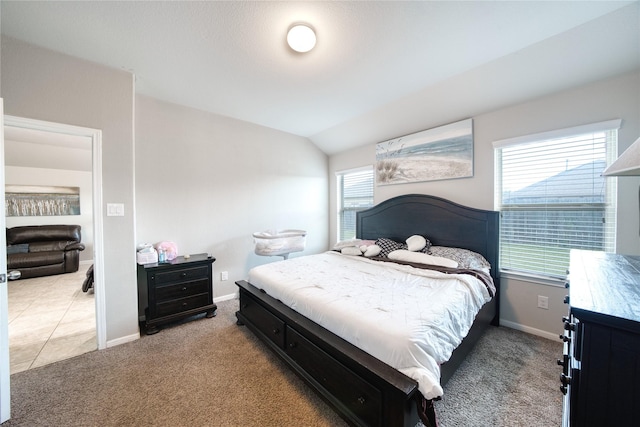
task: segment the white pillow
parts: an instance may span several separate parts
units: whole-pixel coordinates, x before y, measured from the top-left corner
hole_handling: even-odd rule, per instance
[[[422,236],[418,235],[414,235],[409,237],[406,241],[408,248],[406,248],[410,251],[415,252],[422,250],[425,247],[427,243],[425,238]]]
[[[371,245],[365,248],[367,249],[364,252],[364,256],[367,257],[372,257],[376,256],[380,254],[382,249],[380,246],[376,245]]]
[[[341,249],[341,253],[347,255],[359,256],[363,254],[359,247],[353,246],[349,247],[345,247]]]
[[[419,252],[414,252],[406,250],[396,250],[388,254],[388,258],[395,260],[440,266],[452,268],[457,268],[458,264],[456,261]]]
[[[341,250],[342,248],[349,247],[357,247],[361,245],[362,241],[361,239],[349,239],[347,240],[339,241],[334,245],[333,250]]]

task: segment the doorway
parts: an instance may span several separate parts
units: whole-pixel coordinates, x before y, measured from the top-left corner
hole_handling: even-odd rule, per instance
[[[29,353],[34,353],[39,345],[42,353],[32,362],[30,367],[41,366],[56,360],[56,352],[58,358],[67,358],[77,353],[106,348],[103,277],[101,200],[102,196],[101,167],[101,134],[98,130],[10,116],[5,117],[5,175],[16,177],[34,170],[38,173],[44,172],[47,183],[78,179],[81,183],[81,210],[86,213],[75,218],[57,218],[60,223],[81,222],[83,242],[88,242],[86,250],[82,254],[79,272],[28,279],[24,281],[38,292],[52,292],[51,283],[62,293],[56,296],[58,311],[53,310],[46,316],[41,313],[41,319],[48,319],[49,326],[38,325],[38,333],[40,337],[47,335],[46,329],[51,330],[51,341],[47,348],[37,343],[38,339],[34,334],[33,340],[36,344],[24,349],[25,353],[20,356],[24,361],[16,364],[16,370],[24,370]],[[81,290],[86,272],[93,263],[94,290],[86,293]],[[21,149],[29,148],[29,163],[20,164],[16,159],[25,157],[16,154]],[[12,316],[24,309],[27,317],[34,314],[26,307],[17,307]],[[9,312],[12,313],[12,283],[9,283]],[[55,223],[56,217],[39,217],[46,224]],[[93,336],[86,337],[87,323],[91,323]],[[7,222],[7,226],[20,225],[20,219]],[[93,318],[86,322],[87,310],[92,310]],[[10,318],[9,331],[12,336],[12,323]],[[61,312],[66,317],[66,321],[58,316]],[[13,352],[11,372],[14,373]],[[10,166],[9,162],[18,162]],[[82,192],[85,196],[82,204]],[[66,304],[66,309],[59,311]],[[47,298],[45,293],[41,299]],[[23,328],[26,320],[22,321]]]

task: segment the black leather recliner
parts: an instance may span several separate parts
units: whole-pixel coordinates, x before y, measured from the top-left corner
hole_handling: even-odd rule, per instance
[[[20,278],[27,278],[67,273],[77,271],[79,266],[79,253],[86,248],[81,242],[81,225],[42,225],[40,226],[24,226],[14,227],[6,229],[7,251],[7,271],[20,271]]]

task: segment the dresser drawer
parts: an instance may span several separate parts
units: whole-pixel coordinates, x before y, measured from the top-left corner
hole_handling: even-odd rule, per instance
[[[172,283],[186,281],[190,281],[203,278],[207,279],[209,272],[209,266],[198,266],[200,267],[182,268],[159,272],[154,273],[153,281],[155,282],[156,286],[168,283]]]
[[[285,336],[285,323],[280,319],[268,311],[249,296],[243,293],[240,296],[240,304],[241,312],[251,323],[280,348],[284,350]]]
[[[159,317],[199,308],[209,304],[210,295],[207,293],[206,293],[184,298],[171,300],[166,302],[156,304],[154,314]]]
[[[382,403],[381,391],[376,388],[326,353],[292,328],[287,327],[286,332],[287,354],[318,382],[324,388],[347,407],[354,417],[360,420],[359,424],[370,426],[380,426]]]
[[[156,302],[159,303],[165,302],[172,299],[183,298],[199,294],[206,293],[209,291],[209,282],[207,277],[203,279],[189,282],[159,286],[155,287],[155,294]]]

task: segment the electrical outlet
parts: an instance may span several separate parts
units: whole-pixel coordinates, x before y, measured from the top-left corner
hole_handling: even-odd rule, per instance
[[[548,302],[548,297],[546,296],[542,296],[538,295],[538,302],[537,307],[543,309],[549,309]]]
[[[226,271],[222,271],[221,274],[221,280],[224,281],[228,280],[228,272]]]

